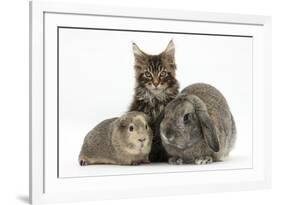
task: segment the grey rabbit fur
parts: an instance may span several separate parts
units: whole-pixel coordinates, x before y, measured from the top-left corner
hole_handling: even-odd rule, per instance
[[[169,164],[176,164],[191,163],[200,164],[206,164],[223,160],[233,148],[236,140],[236,126],[228,105],[226,100],[222,94],[214,87],[210,85],[201,83],[197,83],[189,86],[182,90],[180,94],[166,106],[163,119],[160,125],[160,132],[163,145],[169,156]]]
[[[93,164],[107,164],[130,165],[136,165],[142,163],[149,163],[148,156],[151,149],[152,137],[152,131],[148,124],[148,116],[141,112],[129,112],[118,118],[107,119],[103,121],[90,131],[85,138],[79,157],[79,162],[81,166]]]

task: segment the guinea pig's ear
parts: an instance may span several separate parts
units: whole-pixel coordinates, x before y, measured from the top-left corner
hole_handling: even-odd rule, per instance
[[[211,120],[206,107],[205,103],[198,97],[194,95],[190,95],[189,97],[188,95],[188,100],[191,101],[194,106],[196,114],[197,114],[202,130],[204,138],[208,146],[215,152],[219,152],[220,148],[220,146],[216,130],[216,128]]]
[[[118,123],[119,127],[126,127],[128,125],[128,121],[126,117],[121,117],[118,119]]]

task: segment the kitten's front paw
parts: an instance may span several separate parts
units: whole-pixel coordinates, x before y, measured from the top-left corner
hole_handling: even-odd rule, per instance
[[[170,164],[177,165],[182,165],[183,163],[183,159],[178,157],[171,157],[168,159],[168,163]]]
[[[213,158],[210,156],[203,156],[205,157],[200,157],[195,159],[195,164],[200,165],[209,164],[213,162]]]

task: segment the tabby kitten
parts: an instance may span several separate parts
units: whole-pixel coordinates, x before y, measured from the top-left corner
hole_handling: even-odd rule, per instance
[[[168,45],[166,49],[161,53],[157,55],[153,55],[147,54],[140,49],[134,42],[133,45],[133,51],[135,59],[135,76],[136,82],[135,93],[133,101],[129,109],[131,111],[140,111],[145,113],[150,116],[151,120],[151,126],[153,130],[154,135],[150,157],[150,162],[156,162],[167,161],[166,153],[162,145],[159,130],[159,125],[161,121],[163,111],[166,105],[177,96],[179,87],[178,81],[176,79],[175,73],[176,69],[175,58],[175,47],[173,41],[171,40]]]

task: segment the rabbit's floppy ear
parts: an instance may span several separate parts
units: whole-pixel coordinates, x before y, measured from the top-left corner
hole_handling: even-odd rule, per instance
[[[191,101],[194,106],[195,110],[196,113],[199,119],[203,134],[205,140],[209,147],[215,152],[219,152],[220,148],[219,140],[217,134],[216,129],[208,113],[205,103],[198,97],[194,95],[189,95],[191,96],[188,96],[189,101]]]
[[[220,149],[219,141],[217,136],[215,127],[207,112],[208,111],[199,111],[198,113],[199,119],[204,137],[204,138],[208,145],[214,152],[218,152]]]

